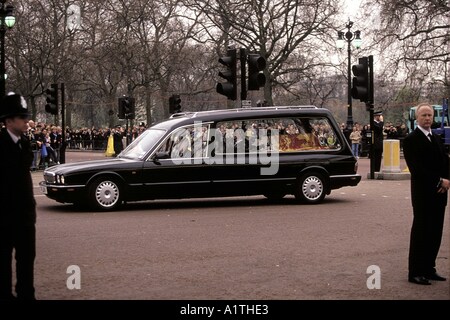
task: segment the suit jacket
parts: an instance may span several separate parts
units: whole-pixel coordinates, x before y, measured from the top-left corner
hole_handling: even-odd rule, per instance
[[[24,225],[33,225],[36,221],[36,204],[33,192],[33,184],[30,171],[30,167],[33,160],[33,155],[30,143],[26,136],[22,135],[20,140],[21,148],[15,144],[6,129],[2,129],[0,133],[0,228]]]
[[[449,178],[449,160],[439,136],[433,134],[432,143],[419,128],[417,128],[405,138],[403,144],[403,150],[405,159],[411,174],[411,188],[412,202],[413,206],[423,206],[432,203],[443,205],[447,205],[447,193],[437,193],[437,188],[440,178]]]

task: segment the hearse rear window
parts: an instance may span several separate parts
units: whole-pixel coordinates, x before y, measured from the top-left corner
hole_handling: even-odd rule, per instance
[[[234,140],[235,144],[243,140],[245,143],[245,152],[251,153],[263,150],[282,153],[289,152],[304,152],[313,151],[336,150],[341,149],[341,143],[333,127],[327,118],[323,117],[300,117],[296,118],[280,118],[227,121],[217,123],[216,138],[218,134],[220,139],[216,139],[216,144],[222,143],[224,144]],[[231,153],[236,152],[236,148],[226,148],[225,145],[222,149],[226,153]]]

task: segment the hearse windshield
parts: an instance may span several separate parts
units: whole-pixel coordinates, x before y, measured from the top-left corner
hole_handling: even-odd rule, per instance
[[[141,134],[128,146],[120,153],[118,157],[136,160],[142,160],[150,149],[160,140],[165,133],[165,130],[157,129],[148,129]]]

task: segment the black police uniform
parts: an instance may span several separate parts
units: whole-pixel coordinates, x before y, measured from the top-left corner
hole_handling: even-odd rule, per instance
[[[382,157],[383,153],[383,139],[384,141],[383,132],[384,122],[382,121],[378,122],[374,121],[373,134],[374,132],[373,144],[374,142],[373,149],[373,160],[375,164],[374,172],[379,172],[381,168]]]
[[[123,149],[123,141],[122,143],[123,136],[122,132],[118,131],[116,131],[113,135],[113,144],[115,155],[118,155]]]
[[[26,136],[22,135],[17,145],[4,127],[0,133],[0,210],[0,300],[10,299],[14,298],[12,291],[12,261],[13,251],[16,261],[16,275],[17,279],[15,288],[18,299],[31,300],[35,298],[34,289],[34,263],[36,251],[35,231],[36,215],[36,204],[33,192],[33,186],[30,169],[33,159],[33,155],[30,143]],[[14,102],[11,106],[2,102],[1,109],[3,117],[9,107],[11,112],[14,116]],[[19,108],[18,112],[25,112]]]

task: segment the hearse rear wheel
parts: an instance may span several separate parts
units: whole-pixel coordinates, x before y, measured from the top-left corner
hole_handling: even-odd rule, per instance
[[[325,183],[324,175],[317,172],[308,172],[299,177],[296,189],[294,194],[297,200],[305,203],[312,204],[316,204],[322,202],[326,194]]]

